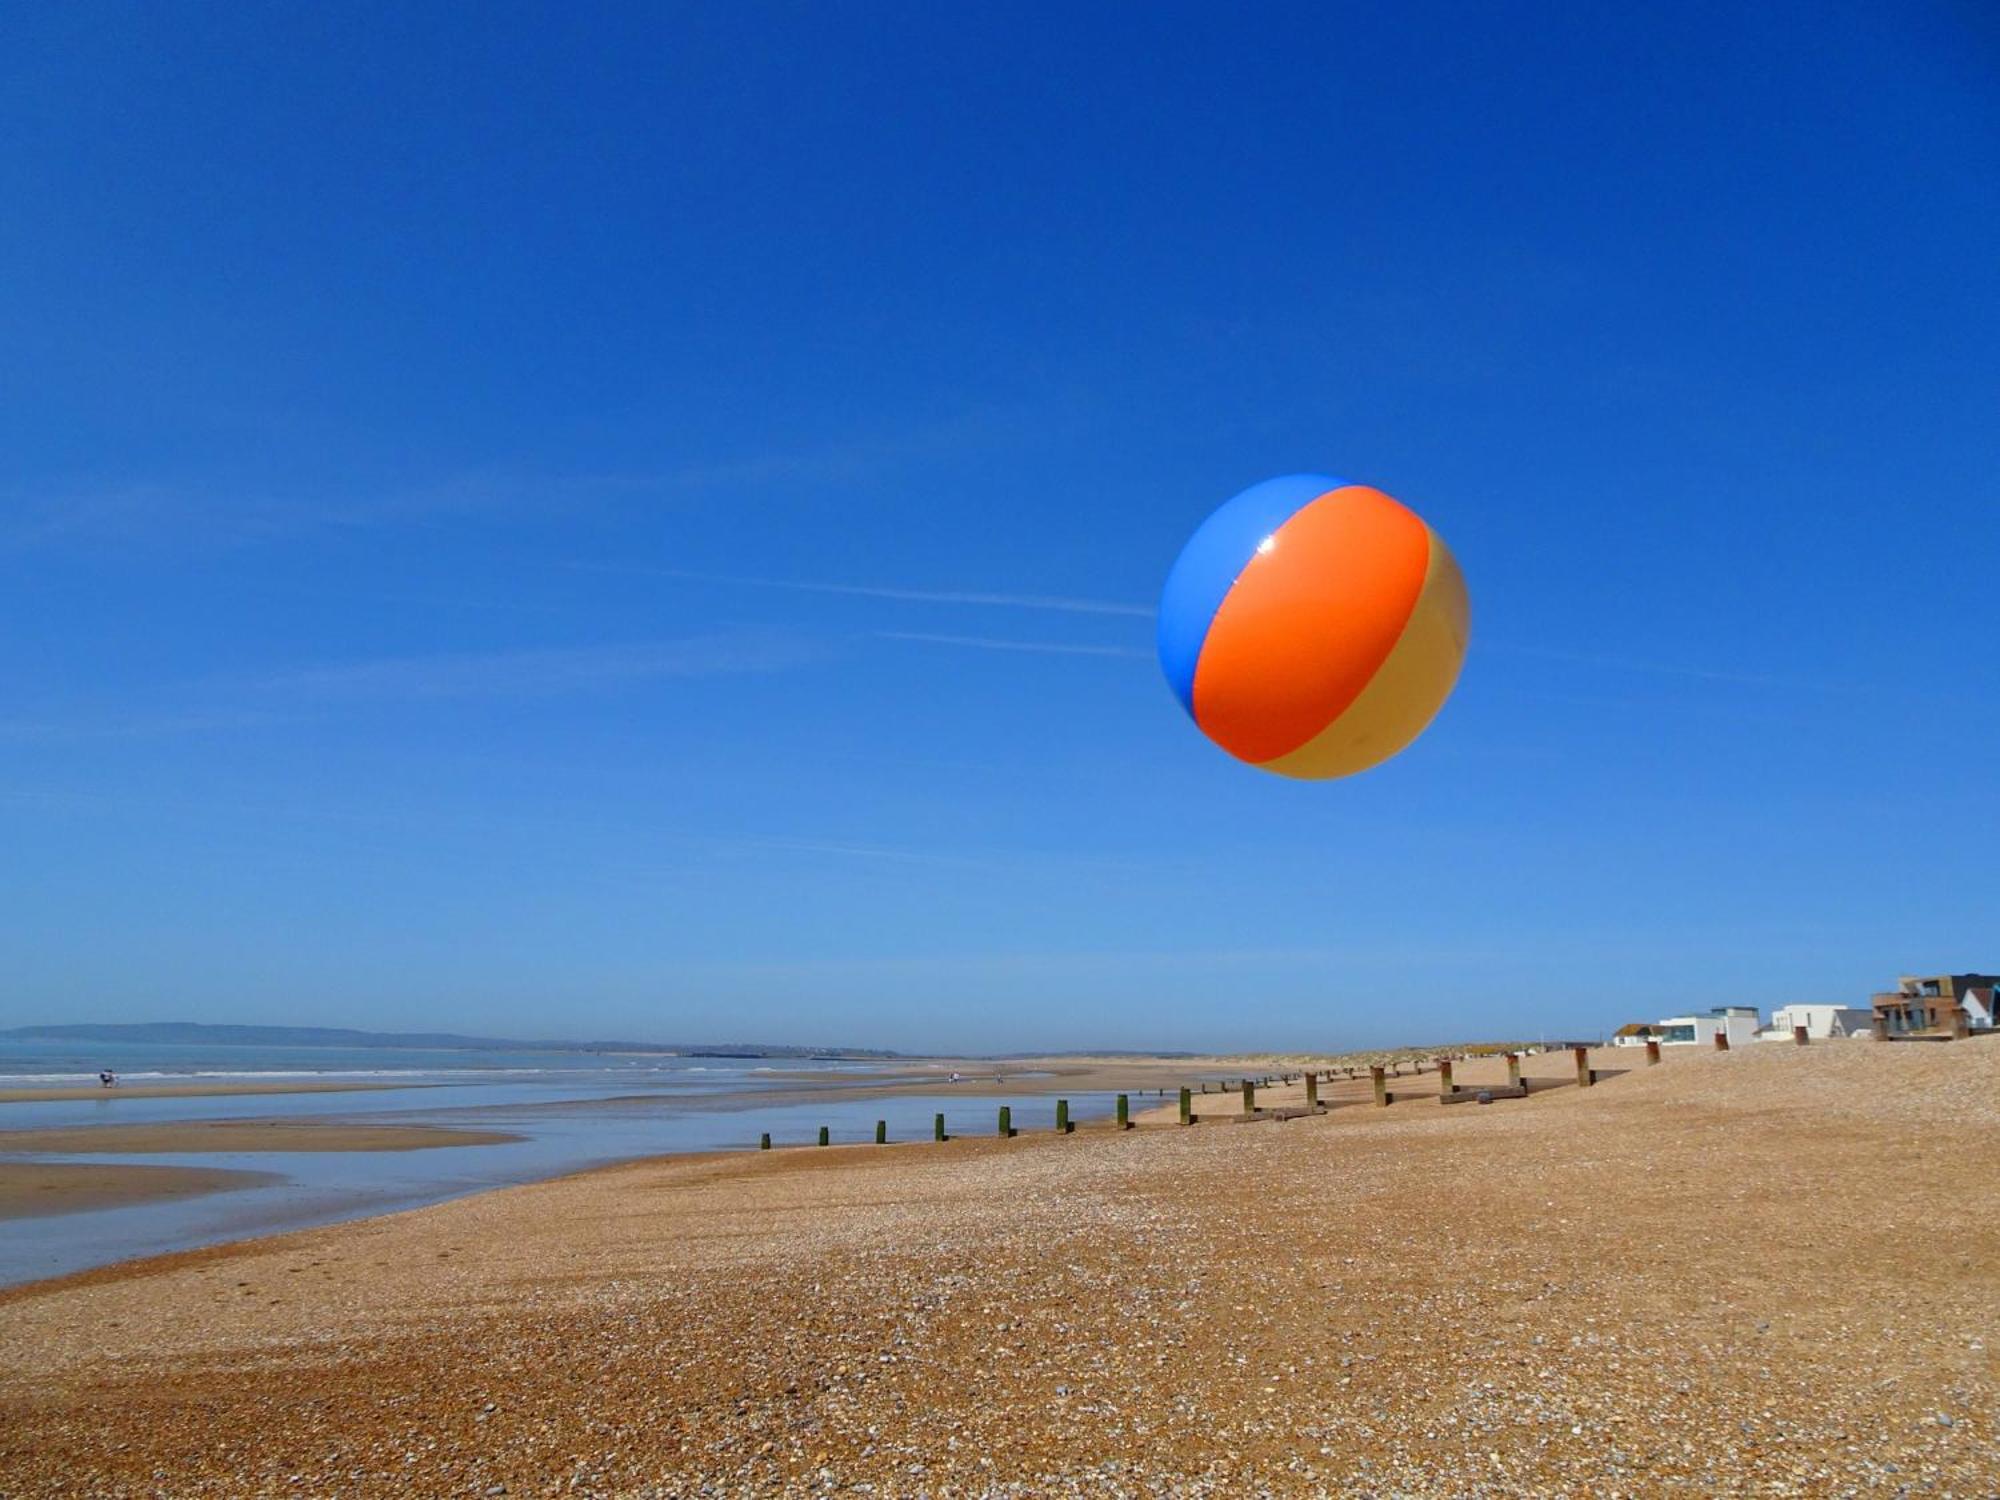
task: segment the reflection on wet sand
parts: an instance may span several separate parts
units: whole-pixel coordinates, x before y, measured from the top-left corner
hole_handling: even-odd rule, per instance
[[[523,1139],[517,1134],[426,1125],[352,1123],[335,1120],[252,1120],[194,1121],[185,1123],[93,1126],[39,1130],[0,1131],[0,1154],[168,1154],[258,1152],[396,1151],[498,1144]],[[0,1163],[0,1178],[9,1169]]]
[[[277,1174],[198,1167],[64,1163],[0,1163],[0,1220],[46,1216],[167,1201],[281,1182]]]

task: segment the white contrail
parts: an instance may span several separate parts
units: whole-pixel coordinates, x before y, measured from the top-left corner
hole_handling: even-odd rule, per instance
[[[1150,653],[1124,646],[1039,642],[987,637],[919,632],[878,631],[874,633],[877,638],[991,650],[1129,658],[1144,658]]]
[[[1150,617],[1154,612],[1147,606],[1071,597],[956,590],[938,590],[806,580],[790,580],[711,574],[690,570],[634,565],[577,563],[572,566],[595,571],[636,573],[706,583],[923,603],[1014,608],[1072,613],[1138,617]]]

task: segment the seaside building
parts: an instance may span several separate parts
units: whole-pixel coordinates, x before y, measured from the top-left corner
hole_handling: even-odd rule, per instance
[[[1882,1040],[1955,1038],[1996,1029],[1996,987],[2000,985],[2000,975],[1968,973],[1930,976],[1901,976],[1896,991],[1875,994],[1871,1001],[1874,1035]]]
[[[1612,1046],[1625,1047],[1643,1046],[1649,1040],[1662,1040],[1662,1025],[1634,1022],[1620,1027],[1611,1039]]]
[[[1794,1041],[1794,1027],[1804,1026],[1809,1038],[1814,1040],[1847,1038],[1869,1034],[1874,1023],[1874,1012],[1868,1008],[1813,1003],[1784,1006],[1774,1010],[1770,1026],[1759,1034],[1760,1040],[1786,1042]]]
[[[1655,1038],[1664,1045],[1698,1045],[1711,1046],[1717,1033],[1726,1036],[1731,1047],[1756,1040],[1761,1025],[1759,1013],[1755,1006],[1725,1006],[1714,1008],[1705,1014],[1666,1018],[1654,1024]]]

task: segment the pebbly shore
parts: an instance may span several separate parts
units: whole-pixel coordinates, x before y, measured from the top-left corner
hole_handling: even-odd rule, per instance
[[[1175,1126],[642,1162],[383,1218],[95,1272],[0,1295],[0,1493],[11,1495],[397,1495],[1990,1495],[2000,1490],[2000,1185],[1973,1154],[2000,1126],[2000,1043],[1902,1047],[1850,1043],[1671,1055],[1661,1067],[1603,1052],[1598,1085],[1578,1089],[1561,1056],[1529,1060],[1548,1086],[1526,1098],[1440,1108],[1431,1079],[1385,1110],[1342,1083],[1317,1117]],[[1463,1062],[1460,1082],[1491,1081],[1499,1062]]]

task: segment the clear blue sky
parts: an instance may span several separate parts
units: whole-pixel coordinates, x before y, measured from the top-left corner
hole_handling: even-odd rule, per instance
[[[2000,25],[1981,3],[1604,6],[423,6],[20,5],[0,37],[0,1023],[164,1018],[956,1048],[1317,1046],[1579,1032],[1717,1002],[1856,1001],[1902,970],[2000,966],[2000,612]],[[1182,540],[1210,509],[1253,480],[1303,468],[1375,482],[1422,511],[1458,552],[1474,595],[1475,639],[1457,695],[1417,747],[1372,775],[1302,786],[1230,762],[1187,723],[1151,659],[1151,605]]]

